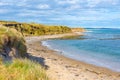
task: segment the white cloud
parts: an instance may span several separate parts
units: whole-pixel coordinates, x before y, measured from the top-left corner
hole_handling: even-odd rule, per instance
[[[90,7],[94,7],[102,1],[100,0],[87,0],[88,5],[87,3],[87,5]]]
[[[14,0],[4,0],[0,1],[0,6],[5,6],[3,5],[7,6],[9,5],[12,6],[29,6],[27,4],[28,0],[20,0],[22,1]]]
[[[27,0],[24,0],[20,2],[15,5],[18,6],[29,7],[31,5],[27,4]]]
[[[68,15],[67,14],[65,15],[53,17],[50,19],[52,20],[56,21],[54,20],[61,21],[76,21],[74,22],[79,21],[105,21],[106,19],[106,21],[110,20],[119,19],[120,17],[120,12],[112,12],[114,13],[104,12],[106,13],[99,11],[83,11],[80,13],[81,12],[77,12],[80,14]],[[88,13],[89,13],[89,14],[88,15]],[[109,14],[108,15],[108,13],[109,13]]]
[[[61,17],[51,18],[51,20],[57,20],[62,21],[60,20],[69,21],[89,21],[102,20],[104,19],[104,17],[100,17],[99,15],[99,17],[91,16],[87,17],[89,16],[75,16],[69,15],[65,15]]]
[[[104,4],[109,5],[107,4],[114,5],[115,5],[119,3],[119,0],[87,0],[87,5],[90,7],[95,7],[100,4]]]
[[[0,1],[0,6],[4,6],[9,5],[9,3],[1,2]]]
[[[71,5],[71,6],[66,9],[69,10],[81,9],[81,6],[79,5]]]
[[[59,14],[59,12],[58,12],[54,10],[47,10],[47,12],[46,12],[43,10],[32,10],[24,9],[20,11],[17,15],[18,16],[24,17],[28,16],[26,17],[30,16],[28,17],[34,17],[45,16],[49,16],[57,14]],[[62,13],[60,13],[60,14],[61,14]]]
[[[24,17],[38,17],[42,15],[41,13],[43,12],[35,11],[29,10],[31,11],[21,11],[21,12],[17,14],[17,16]]]
[[[51,7],[47,4],[40,4],[36,6],[38,7],[36,8],[41,9],[49,9]]]
[[[78,0],[54,0],[59,4],[75,4],[80,1]]]
[[[9,12],[9,10],[4,9],[0,9],[0,14],[1,14]]]
[[[35,18],[36,20],[43,19],[43,23],[44,21],[48,23],[50,22],[53,23],[57,23],[59,24],[61,22],[65,23],[69,23],[72,24],[71,22],[75,23],[80,22],[84,22],[88,21],[94,22],[94,21],[98,22],[106,20],[104,21],[107,21],[117,19],[119,20],[120,16],[120,12],[119,10],[120,8],[118,4],[120,4],[119,0],[53,0],[50,2],[49,2],[50,0],[16,0],[0,0],[0,14],[1,18],[4,13],[6,17],[9,17],[13,19],[11,16],[11,15],[15,15],[16,20],[20,20],[20,18],[22,18],[21,20],[25,20],[25,21],[29,20],[34,21]]]

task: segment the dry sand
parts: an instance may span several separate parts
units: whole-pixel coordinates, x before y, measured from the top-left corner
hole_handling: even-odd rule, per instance
[[[71,34],[71,33],[69,34],[52,35],[51,35],[35,37],[26,37],[27,46],[28,50],[28,54],[29,52],[31,56],[32,54],[32,58],[33,58],[37,61],[39,62],[46,68],[47,74],[50,79],[51,80],[120,80],[120,73],[114,72],[110,70],[105,68],[99,67],[89,64],[87,64],[83,62],[78,61],[65,57],[60,54],[58,54],[58,52],[51,50],[44,46],[42,46],[41,41],[50,38],[48,39],[53,38],[57,38],[65,36],[77,35],[75,34]]]

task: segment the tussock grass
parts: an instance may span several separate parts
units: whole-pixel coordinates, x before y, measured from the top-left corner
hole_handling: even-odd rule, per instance
[[[0,52],[3,52],[3,48],[6,46],[8,46],[8,47],[17,49],[17,50],[19,54],[19,55],[24,56],[25,55],[27,50],[26,49],[25,41],[21,33],[19,32],[15,29],[2,26],[0,26]]]
[[[12,63],[8,63],[2,64],[0,61],[0,80],[48,80],[48,78],[46,74],[44,69],[39,64],[26,59],[18,59],[14,60]]]

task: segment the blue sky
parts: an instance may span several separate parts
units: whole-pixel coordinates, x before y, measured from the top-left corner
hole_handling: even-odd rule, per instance
[[[120,28],[120,0],[0,0],[0,20],[9,20],[23,22],[34,22],[46,24],[57,25],[66,25],[72,27],[96,27],[98,28],[105,27]]]

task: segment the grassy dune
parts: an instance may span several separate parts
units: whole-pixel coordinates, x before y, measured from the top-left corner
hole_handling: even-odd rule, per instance
[[[10,28],[2,26],[0,26],[0,80],[48,80],[48,78],[45,72],[44,68],[41,67],[41,65],[35,62],[25,59],[15,59],[13,58],[12,62],[8,62],[8,61],[4,63],[3,63],[7,56],[10,57],[25,57],[27,51],[24,38],[23,38],[22,34],[15,29],[14,28]]]
[[[27,36],[25,35],[29,36],[33,35],[32,36],[47,35],[56,34],[68,33],[73,32],[70,30],[72,29],[66,26],[64,26],[58,25],[60,26],[56,25],[58,26],[54,25],[46,25],[34,23],[23,23],[8,21],[0,21],[0,24],[6,26],[6,27],[10,27],[15,29],[20,32],[24,35]]]

